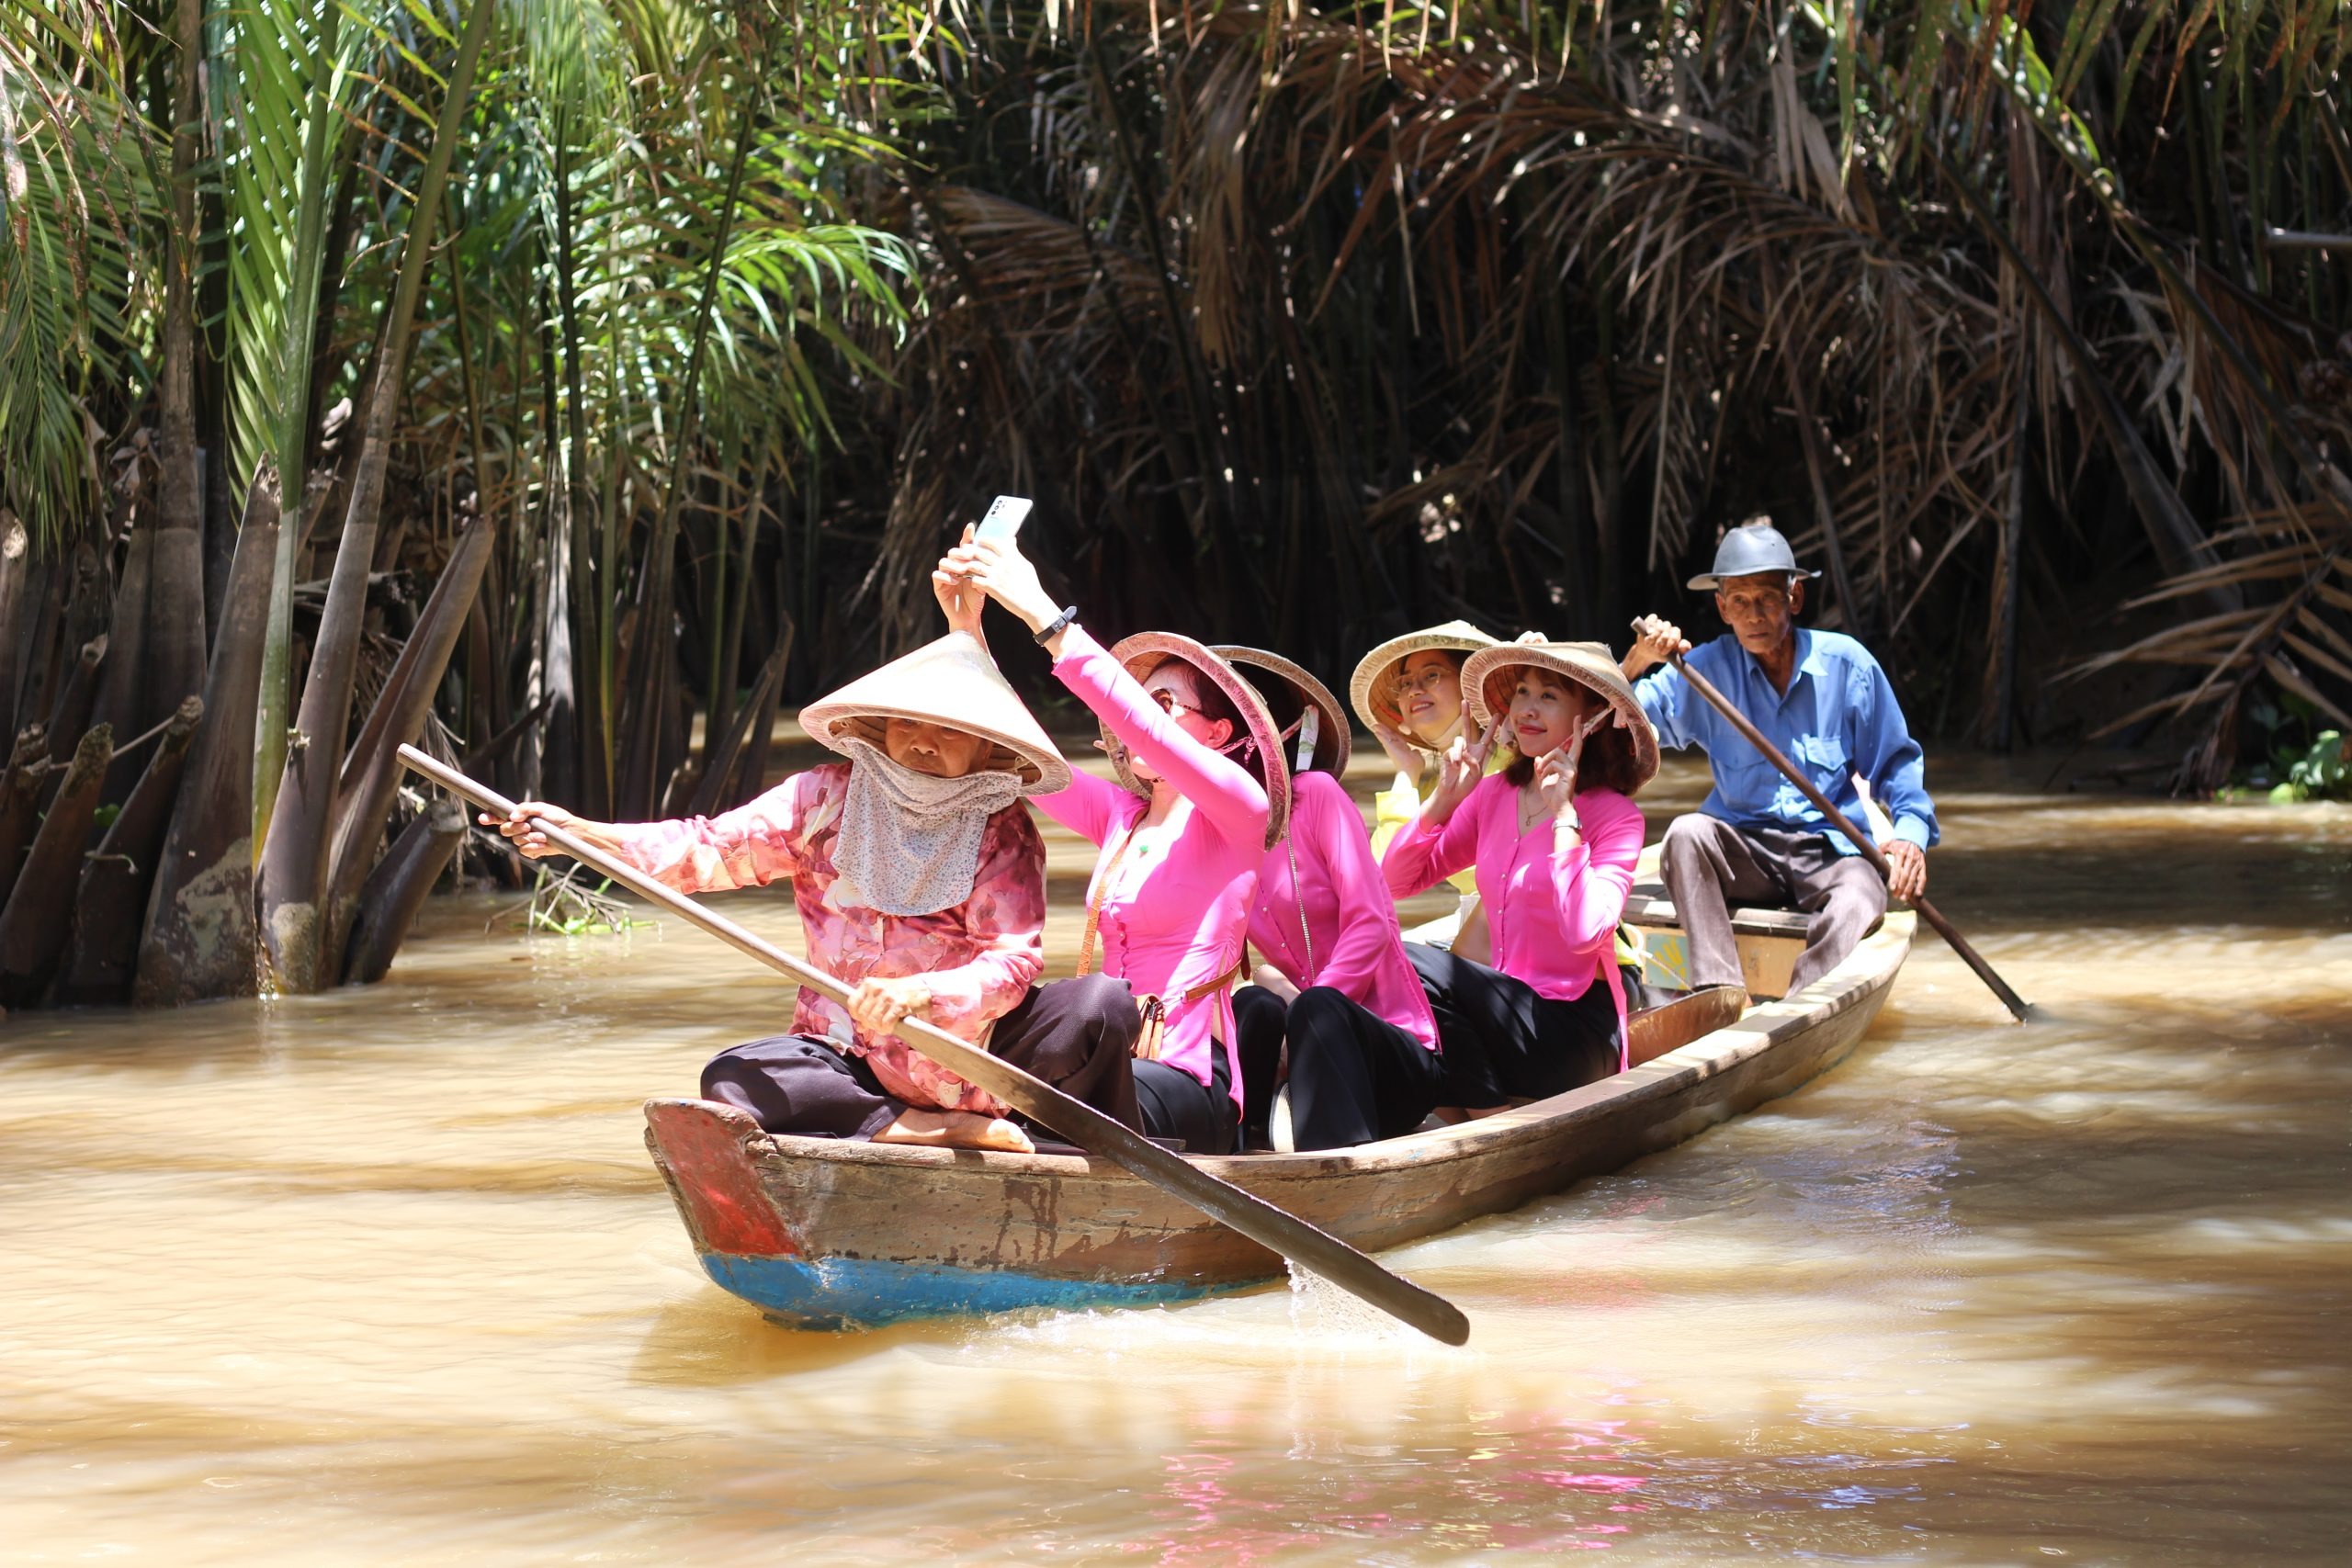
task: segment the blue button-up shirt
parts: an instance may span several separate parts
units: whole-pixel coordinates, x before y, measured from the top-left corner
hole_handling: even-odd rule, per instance
[[[1863,821],[1856,774],[1868,781],[1874,799],[1894,821],[1895,835],[1926,849],[1940,838],[1932,801],[1925,791],[1923,757],[1881,666],[1862,645],[1846,635],[1798,627],[1796,671],[1785,694],[1777,691],[1762,667],[1729,633],[1693,649],[1685,660],[1780,748],[1851,821]],[[1859,852],[1792,783],[1669,665],[1636,682],[1635,694],[1666,749],[1701,745],[1709,757],[1714,785],[1701,809],[1734,826],[1823,832],[1841,855]]]

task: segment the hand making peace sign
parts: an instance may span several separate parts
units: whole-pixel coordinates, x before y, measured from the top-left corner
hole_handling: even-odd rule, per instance
[[[1604,705],[1589,719],[1574,727],[1566,741],[1536,760],[1533,786],[1544,811],[1555,820],[1573,816],[1577,777],[1582,750],[1588,739],[1615,716],[1612,709]]]
[[[1422,816],[1432,824],[1442,825],[1484,776],[1486,762],[1507,716],[1498,713],[1475,742],[1465,734],[1457,738],[1440,758],[1437,784],[1423,807]]]

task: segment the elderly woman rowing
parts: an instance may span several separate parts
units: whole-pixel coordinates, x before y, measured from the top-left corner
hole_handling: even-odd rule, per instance
[[[1069,768],[972,636],[956,631],[804,708],[800,721],[813,738],[850,759],[801,772],[743,807],[714,818],[634,824],[589,822],[543,802],[525,802],[498,828],[530,857],[557,852],[527,820],[540,816],[689,895],[791,880],[810,961],[854,987],[846,1008],[803,988],[788,1032],[723,1051],[702,1073],[703,1096],[746,1110],[769,1132],[1023,1151],[1034,1146],[1002,1104],[917,1054],[892,1032],[904,1018],[922,1017],[1132,1122],[1124,987],[1069,982],[1032,989],[1043,967],[1044,846],[1021,796],[1068,787]]]

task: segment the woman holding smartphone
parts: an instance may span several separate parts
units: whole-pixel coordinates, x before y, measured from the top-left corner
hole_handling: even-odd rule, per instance
[[[1129,982],[1140,1014],[1133,1069],[1137,1110],[1146,1134],[1179,1140],[1188,1152],[1219,1154],[1233,1148],[1243,1094],[1231,991],[1245,976],[1246,931],[1261,859],[1282,834],[1288,797],[1274,724],[1256,693],[1222,660],[1192,639],[1167,633],[1137,634],[1106,650],[1042,589],[1034,568],[1011,539],[974,536],[949,552],[933,578],[944,604],[959,586],[993,599],[1023,622],[1053,659],[1054,674],[1097,716],[1120,783],[1076,773],[1066,790],[1034,797],[1038,807],[1101,848],[1089,892],[1080,967]],[[980,604],[969,591],[950,621],[977,633]]]

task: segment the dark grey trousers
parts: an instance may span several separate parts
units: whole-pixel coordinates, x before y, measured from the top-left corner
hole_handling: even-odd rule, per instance
[[[1794,966],[1789,987],[1792,994],[1818,978],[1848,955],[1887,906],[1886,884],[1863,857],[1839,855],[1825,834],[1736,828],[1702,813],[1678,817],[1669,826],[1661,848],[1661,873],[1685,932],[1690,953],[1690,980],[1694,987],[1746,984],[1728,911],[1733,903],[1792,908],[1810,915],[1806,948]]]
[[[994,1054],[1133,1127],[1159,1135],[1162,1130],[1138,1111],[1137,1071],[1130,1055],[1141,1021],[1127,982],[1098,975],[1060,980],[1033,988],[991,1031],[989,1048]],[[841,1051],[828,1041],[781,1034],[729,1048],[706,1066],[701,1078],[701,1097],[745,1110],[767,1131],[867,1140],[889,1125],[907,1106],[888,1096],[864,1060]],[[1207,1094],[1184,1075],[1167,1068],[1202,1097]]]

